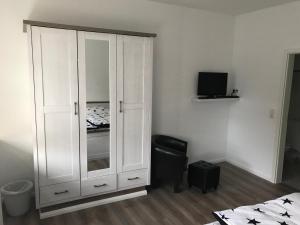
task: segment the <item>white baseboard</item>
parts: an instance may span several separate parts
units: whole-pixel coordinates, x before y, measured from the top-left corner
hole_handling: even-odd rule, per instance
[[[272,183],[274,183],[274,179],[273,181],[272,177],[269,177],[257,170],[251,169],[253,168],[250,168],[239,162],[234,161],[234,160],[226,158],[226,160],[225,161],[229,163],[246,171],[259,177],[268,181]]]
[[[80,204],[63,208],[56,210],[45,212],[40,212],[40,219],[43,219],[60,215],[77,211],[85,209],[102,205],[120,201],[124,200],[138,197],[147,195],[147,191],[145,190],[141,191],[139,191],[131,193],[113,197],[105,199],[103,199],[91,202],[85,203]]]
[[[227,161],[226,160],[226,158],[220,158],[216,159],[208,160],[209,163],[219,163]]]

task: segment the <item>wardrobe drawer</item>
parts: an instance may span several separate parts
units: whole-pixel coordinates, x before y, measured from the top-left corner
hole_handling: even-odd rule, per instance
[[[116,175],[108,175],[110,176],[105,176],[82,181],[82,196],[90,195],[107,192],[111,191],[116,190]]]
[[[61,202],[65,200],[72,199],[80,196],[80,183],[81,182],[77,181],[75,182],[71,182],[54,185],[44,187],[40,188],[40,201],[41,205],[43,205],[51,203]]]
[[[118,188],[121,189],[127,187],[134,187],[143,186],[147,185],[147,181],[148,169],[143,169],[145,170],[138,170],[127,172],[122,173],[118,174]]]

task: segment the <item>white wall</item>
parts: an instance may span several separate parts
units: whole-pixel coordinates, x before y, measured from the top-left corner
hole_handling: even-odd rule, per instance
[[[197,84],[198,72],[203,71],[229,72],[229,76],[231,75],[232,67],[233,31],[233,21],[221,15],[208,18],[206,14],[200,15],[195,11],[189,13],[189,17],[184,18],[182,25],[183,27],[182,32],[187,35],[183,39],[181,50],[182,67],[179,82],[178,89],[181,93],[177,102],[180,110],[178,116],[179,120],[178,134],[189,142],[190,158],[191,162],[201,159],[211,161],[224,161],[226,152],[227,142],[227,134],[228,116],[231,103],[223,102],[191,103],[191,99],[197,92]],[[201,29],[195,29],[196,26]]]
[[[298,29],[300,18],[300,2],[297,2],[288,4],[238,16],[236,19],[233,64],[236,87],[241,90],[242,100],[231,109],[228,132],[228,149],[227,160],[234,163],[267,179],[274,181],[274,175],[277,150],[279,125],[281,109],[282,95],[285,67],[285,50],[290,49],[300,49],[300,30]],[[270,112],[273,108],[275,111],[274,119],[270,118]]]
[[[1,2],[0,15],[0,24],[2,28],[0,46],[0,60],[1,64],[0,91],[1,112],[0,121],[0,184],[13,179],[33,176],[32,157],[32,144],[29,79],[28,72],[28,63],[26,34],[22,33],[22,19],[28,19],[111,28],[137,31],[158,33],[155,43],[154,56],[154,64],[153,132],[173,135],[186,138],[190,145],[189,153],[192,162],[199,159],[215,160],[225,156],[226,146],[226,133],[228,106],[224,103],[203,105],[190,102],[191,98],[195,93],[195,78],[198,71],[207,70],[230,71],[232,54],[234,17],[180,7],[139,0],[47,0],[6,0]]]

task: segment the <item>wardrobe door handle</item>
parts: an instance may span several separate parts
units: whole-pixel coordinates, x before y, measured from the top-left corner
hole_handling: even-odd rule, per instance
[[[132,178],[128,178],[129,181],[135,180],[139,179],[139,177],[136,177]]]
[[[105,184],[98,185],[94,185],[95,188],[98,188],[106,186],[108,184],[103,183]]]
[[[65,191],[57,192],[54,193],[55,195],[59,195],[68,193],[70,191],[66,190]]]
[[[77,115],[78,115],[78,103],[76,102],[74,102],[74,114]]]
[[[123,113],[123,101],[119,101],[119,105],[120,103],[119,108],[120,106],[120,111],[118,112]]]

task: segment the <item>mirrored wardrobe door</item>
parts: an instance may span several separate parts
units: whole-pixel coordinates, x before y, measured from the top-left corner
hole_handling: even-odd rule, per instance
[[[87,179],[90,177],[94,177],[116,173],[116,35],[110,34],[105,34],[86,32],[78,32],[79,87],[80,121],[80,133],[81,171],[82,179]]]

